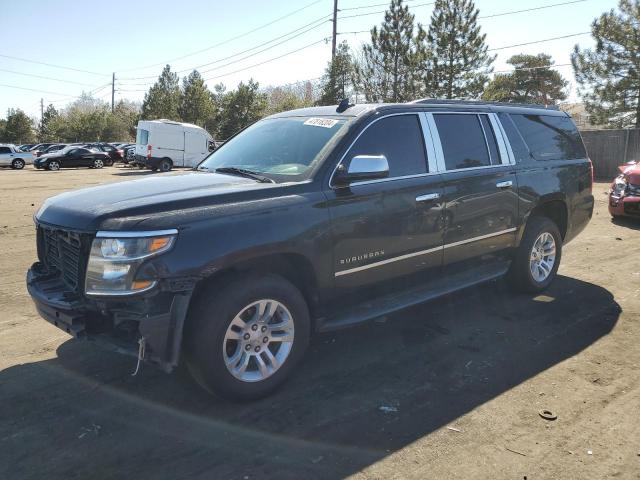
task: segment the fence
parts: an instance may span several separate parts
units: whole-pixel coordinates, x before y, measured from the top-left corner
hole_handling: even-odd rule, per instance
[[[611,179],[619,173],[618,167],[628,161],[633,160],[640,160],[640,129],[621,129],[617,130],[586,130],[580,131],[587,149],[588,154],[593,163],[595,176],[599,179]]]

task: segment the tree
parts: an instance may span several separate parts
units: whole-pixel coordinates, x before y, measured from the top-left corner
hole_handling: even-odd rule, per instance
[[[596,42],[595,48],[583,50],[576,44],[572,57],[572,63],[579,90],[592,123],[620,128],[634,126],[640,129],[640,34],[640,0],[620,0],[618,13],[613,9],[603,14],[592,23],[592,35]]]
[[[101,134],[102,141],[121,141],[130,140],[135,138],[136,126],[140,116],[140,104],[124,100],[120,100],[115,106],[113,113],[108,112],[106,118],[104,128]]]
[[[245,85],[242,81],[235,91],[225,93],[222,100],[222,108],[218,119],[219,123],[216,129],[217,136],[222,139],[226,139],[242,129],[258,120],[264,116],[267,105],[267,95],[259,91],[259,84],[251,79]]]
[[[54,128],[57,123],[57,118],[59,117],[59,113],[52,104],[49,104],[44,112],[39,128],[38,133],[38,137],[41,142],[55,141],[59,140],[58,132]]]
[[[166,65],[157,81],[149,90],[145,95],[142,107],[142,118],[148,120],[162,118],[179,121],[180,117],[179,111],[181,96],[178,75],[172,72],[169,65]]]
[[[436,0],[427,34],[419,30],[418,37],[424,37],[427,44],[422,60],[421,68],[426,96],[450,98],[475,98],[479,97],[488,81],[488,75],[492,70],[491,65],[496,58],[488,54],[488,48],[485,42],[486,34],[482,34],[477,22],[479,11],[472,0]]]
[[[200,126],[204,126],[207,120],[213,114],[213,103],[211,93],[205,84],[203,79],[198,71],[194,70],[189,76],[183,79],[183,87],[179,112],[183,121],[195,124]]]
[[[20,109],[8,109],[6,123],[4,130],[4,141],[17,144],[30,143],[36,140],[32,120]]]
[[[416,67],[416,51],[413,34],[414,26],[414,15],[410,14],[407,6],[403,6],[402,0],[392,0],[389,8],[385,13],[384,21],[380,27],[374,27],[371,31],[371,43],[363,46],[360,57],[356,63],[354,79],[358,87],[365,95],[368,101],[402,102],[409,100],[414,96],[414,91]]]
[[[511,57],[507,62],[514,67],[514,72],[506,74],[497,74],[487,86],[481,97],[486,100],[525,103],[554,104],[567,98],[565,90],[568,84],[559,72],[551,69],[554,63],[550,55],[544,54],[533,55],[519,54]]]
[[[321,93],[318,102],[319,105],[333,105],[338,104],[341,100],[350,96],[351,84],[353,73],[353,63],[349,47],[346,41],[344,41],[338,45],[334,59],[327,64],[321,83]]]

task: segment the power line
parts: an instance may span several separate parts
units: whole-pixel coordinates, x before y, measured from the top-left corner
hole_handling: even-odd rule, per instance
[[[375,15],[382,13],[384,13],[388,10],[381,10],[379,11],[364,13],[337,17],[340,19],[346,19],[366,16]],[[429,2],[421,4],[413,5],[412,4],[412,8],[417,8],[425,6],[433,5],[435,2]]]
[[[23,87],[13,85],[1,84],[0,83],[0,87],[4,87],[17,89],[36,92],[40,93],[44,93],[54,95],[62,96],[72,98],[80,98],[80,96],[77,96],[59,93],[60,92],[53,92],[44,90],[34,89]]]
[[[381,3],[369,5],[344,8],[339,9],[339,11],[347,11],[363,9],[378,7],[383,6],[388,6],[390,2],[385,2],[387,3]],[[405,0],[404,3],[410,3],[408,2],[418,1],[416,0]],[[432,4],[436,2],[431,2]]]
[[[509,11],[490,15],[482,16],[477,17],[480,19],[493,18],[508,15],[527,12],[540,10],[559,6],[563,6],[573,4],[586,2],[588,0],[574,0],[570,1],[548,5],[536,7],[521,10],[513,11]]]
[[[37,78],[66,83],[70,84],[74,84],[84,86],[95,87],[95,84],[89,84],[78,82],[56,78],[45,76],[14,71],[15,70],[1,69],[0,67],[0,71],[19,75]]]
[[[514,68],[509,70],[505,70],[492,72],[494,74],[512,73],[515,71],[526,71],[544,69],[550,69],[558,67],[563,67],[572,66],[571,62],[564,64],[557,64],[548,66],[530,67],[526,67]]]
[[[298,31],[312,25],[314,25],[278,43],[271,45],[256,52],[218,67],[200,72],[201,73],[206,73],[241,61],[247,59],[281,45],[293,39],[303,35],[322,26],[328,19],[330,14],[319,18],[308,24],[266,42],[262,42],[261,44],[237,53],[220,58],[204,64],[177,71],[173,73],[183,73],[197,69],[227,60],[251,51],[255,50]],[[157,79],[157,76],[150,76],[131,78],[122,78],[119,80],[139,80],[148,78]],[[154,82],[144,82],[146,83],[130,84],[128,85],[148,85]]]
[[[282,58],[293,54],[311,47],[316,45],[320,43],[327,42],[330,37],[327,37],[314,42],[297,49],[261,62],[230,72],[216,76],[204,79],[205,81],[209,81],[231,75],[259,66],[263,65]]]
[[[580,33],[572,34],[544,39],[528,42],[522,43],[493,48],[488,49],[487,51],[495,51],[507,49],[517,47],[530,45],[542,43],[556,40],[569,38],[579,36],[591,34],[591,32],[582,32]]]
[[[104,74],[75,68],[69,67],[53,64],[17,57],[4,54],[0,54],[0,57],[7,58],[24,62],[42,65],[48,66],[56,68],[85,73],[100,76],[109,76]]]
[[[231,38],[194,52],[162,62],[157,63],[145,66],[122,70],[119,71],[122,72],[140,70],[166,64],[175,61],[183,59],[218,47],[244,37],[278,22],[312,6],[325,0],[316,0],[300,8],[267,23],[253,29]]]

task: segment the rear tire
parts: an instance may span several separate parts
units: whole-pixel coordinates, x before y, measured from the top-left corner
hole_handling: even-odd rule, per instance
[[[515,254],[509,273],[512,287],[519,292],[534,293],[542,291],[548,287],[555,277],[560,263],[562,251],[562,238],[557,225],[547,217],[535,216],[528,220],[523,237]]]
[[[168,158],[164,158],[159,162],[158,167],[157,169],[161,172],[169,172],[172,168],[173,165],[171,160]]]
[[[185,334],[185,353],[186,363],[192,375],[200,385],[209,391],[233,400],[252,400],[266,396],[284,382],[303,355],[309,342],[311,324],[306,302],[298,289],[284,278],[274,275],[259,276],[245,275],[229,282],[212,285],[197,298],[190,311]]]
[[[25,165],[25,161],[21,159],[14,159],[11,166],[14,169],[19,170],[23,169]]]

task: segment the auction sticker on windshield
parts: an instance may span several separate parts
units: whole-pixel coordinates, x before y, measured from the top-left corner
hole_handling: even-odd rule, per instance
[[[308,118],[304,123],[304,125],[316,126],[326,128],[331,128],[337,124],[338,120],[333,119],[319,118]]]

